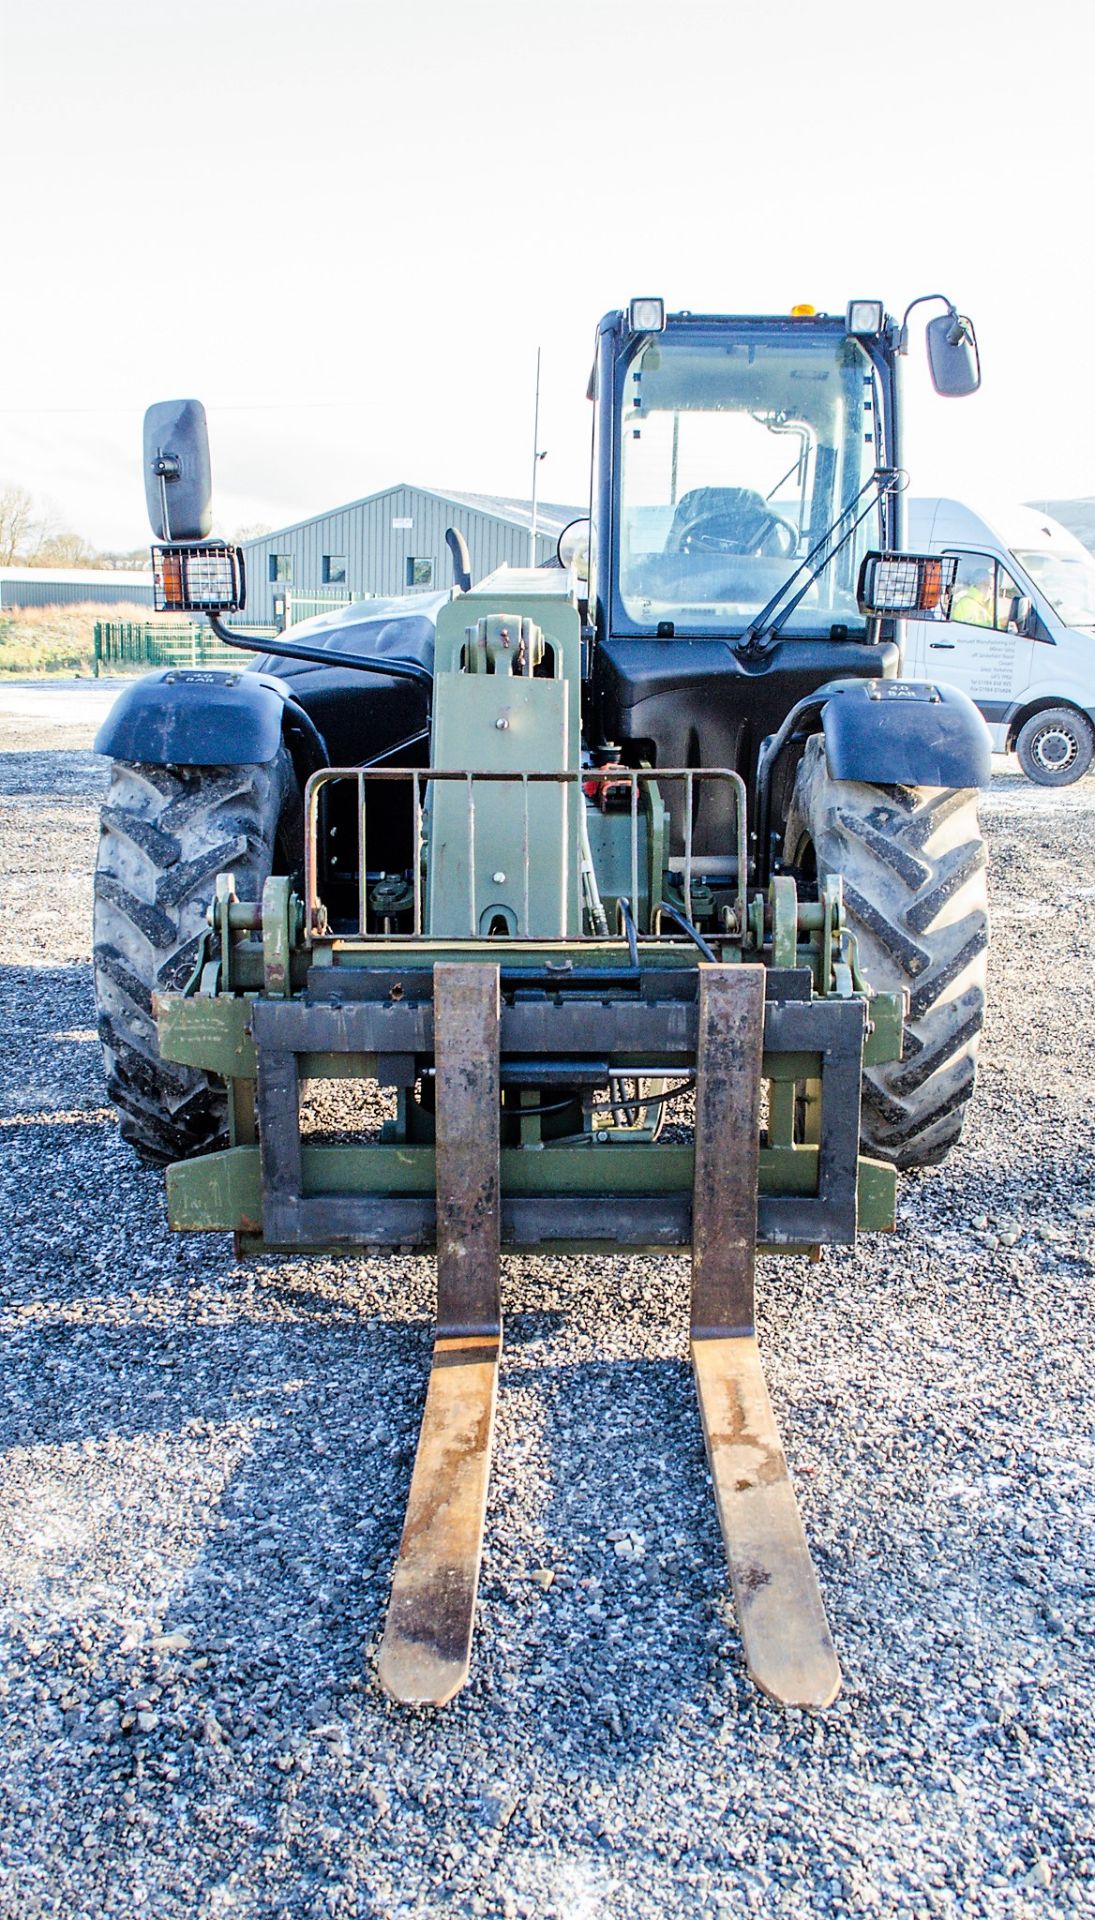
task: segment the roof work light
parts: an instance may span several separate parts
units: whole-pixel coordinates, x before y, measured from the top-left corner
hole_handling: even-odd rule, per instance
[[[846,328],[849,335],[874,336],[882,332],[884,317],[883,302],[875,300],[853,300],[848,305],[846,317]]]
[[[659,332],[665,329],[665,303],[663,299],[652,297],[638,297],[631,300],[629,304],[629,324],[631,331],[638,333]]]

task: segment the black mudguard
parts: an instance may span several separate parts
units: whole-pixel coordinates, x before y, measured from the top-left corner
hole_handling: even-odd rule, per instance
[[[124,691],[95,739],[95,751],[117,759],[146,764],[207,766],[265,763],[275,758],[284,737],[302,782],[320,765],[358,763],[387,752],[428,721],[428,689],[372,671],[364,673],[347,664],[357,657],[382,663],[385,656],[432,671],[436,613],[450,596],[445,593],[356,603],[294,626],[285,637],[330,655],[329,666],[310,659],[277,661],[269,654],[240,669],[175,668],[149,673]]]
[[[97,753],[128,762],[156,765],[221,766],[272,762],[282,744],[285,706],[292,698],[291,689],[277,676],[227,670],[172,668],[148,674],[132,684],[119,696],[99,731],[93,747]]]
[[[813,697],[819,707],[828,768],[833,779],[914,787],[968,788],[987,785],[991,777],[991,739],[978,709],[963,691],[945,684],[888,679],[832,681]]]

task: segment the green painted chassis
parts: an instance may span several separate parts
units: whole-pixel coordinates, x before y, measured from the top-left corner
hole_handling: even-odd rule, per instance
[[[760,964],[765,970],[764,1057],[767,1110],[760,1152],[758,1245],[801,1254],[894,1224],[895,1171],[858,1153],[862,1066],[900,1057],[903,1009],[898,996],[873,994],[858,974],[854,939],[844,925],[839,881],[827,881],[817,902],[799,902],[792,878],[779,875],[766,893],[747,893],[746,791],[729,770],[586,768],[580,757],[580,620],[564,576],[505,574],[444,606],[438,613],[430,771],[322,769],[307,787],[304,900],[281,877],[267,880],[261,905],[235,901],[231,875],[219,877],[205,956],[186,992],[157,1001],[162,1057],[216,1075],[228,1085],[228,1147],[168,1169],[169,1214],[175,1228],[235,1232],[242,1252],[347,1250],[370,1245],[433,1246],[436,1226],[436,1167],[428,1113],[416,1093],[433,1069],[433,967],[471,958],[498,969],[502,1090],[501,1244],[554,1251],[657,1250],[690,1245],[694,1149],[685,1129],[606,1124],[590,1090],[620,1076],[673,1083],[696,1069],[698,966]],[[411,781],[413,934],[401,934],[370,906],[367,875],[390,862],[365,842],[373,797],[391,780]],[[301,1134],[301,1095],[309,1080],[369,1080],[396,1092],[396,1112],[377,1138],[325,1144]],[[349,781],[356,793],[359,912],[355,930],[331,934],[319,885],[326,788]],[[692,891],[691,820],[703,782],[732,788],[737,822],[713,887]],[[672,872],[662,787],[682,795],[685,850]],[[543,1105],[562,1094],[570,1109],[564,1137],[551,1139]],[[705,924],[705,955],[681,928],[680,909]],[[582,864],[600,874],[601,899],[582,900]],[[582,847],[582,822],[595,828],[593,853]],[[605,785],[628,788],[618,812]]]
[[[623,940],[342,939],[305,934],[303,909],[283,879],[267,882],[261,910],[234,902],[230,876],[222,876],[213,913],[212,952],[186,993],[156,999],[162,1057],[221,1078],[228,1088],[229,1147],[168,1168],[169,1219],[177,1230],[232,1231],[242,1253],[343,1251],[359,1245],[432,1246],[435,1149],[406,1124],[413,1081],[431,1064],[433,967],[438,961],[477,958],[501,969],[503,1069],[515,1044],[522,1057],[544,1031],[563,1033],[572,1062],[609,1044],[612,1073],[672,1078],[695,1067],[691,1028],[699,954],[687,940],[639,939],[635,976],[620,987],[630,956]],[[903,1011],[900,995],[871,994],[854,969],[854,945],[842,929],[838,888],[822,909],[796,903],[793,883],[782,877],[765,896],[751,896],[744,933],[713,944],[720,963],[765,965],[767,998],[763,1076],[767,1083],[767,1117],[760,1150],[760,1246],[769,1251],[815,1254],[821,1244],[893,1227],[896,1201],[894,1168],[857,1154],[861,1068],[900,1056]],[[555,1252],[660,1251],[689,1245],[693,1145],[589,1122],[582,1140],[545,1141],[534,1105],[501,1155],[503,1244]],[[342,1078],[398,1087],[397,1119],[383,1138],[350,1145],[312,1144],[300,1138],[299,1089],[308,1080]]]

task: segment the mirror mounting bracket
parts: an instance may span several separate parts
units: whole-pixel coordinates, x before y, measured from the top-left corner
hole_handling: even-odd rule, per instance
[[[908,318],[916,307],[939,301],[947,311],[929,321],[926,330],[927,348],[932,381],[937,392],[944,396],[963,397],[978,390],[981,380],[979,356],[973,324],[967,316],[960,314],[954,302],[940,292],[915,298],[906,309],[897,333],[896,351],[903,356],[908,352]]]
[[[910,313],[918,306],[941,300],[957,319],[957,310],[949,297],[939,293],[929,295],[917,296],[906,308],[898,330],[897,351],[902,355],[908,355],[908,325]]]

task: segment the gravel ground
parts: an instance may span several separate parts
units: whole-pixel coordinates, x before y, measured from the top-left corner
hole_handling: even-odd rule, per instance
[[[966,1141],[945,1168],[903,1182],[899,1230],[812,1265],[761,1261],[761,1335],[772,1389],[846,1676],[845,1692],[824,1717],[780,1711],[744,1678],[685,1354],[686,1264],[680,1260],[507,1261],[507,1334],[473,1682],[444,1714],[397,1711],[378,1692],[373,1663],[409,1476],[429,1352],[430,1264],[420,1259],[235,1261],[226,1240],[170,1237],[159,1176],[140,1170],[116,1134],[100,1080],[88,955],[95,812],[106,776],[78,701],[14,700],[3,690],[0,792],[5,1030],[2,1450],[0,1454],[0,1914],[207,1917],[516,1915],[559,1920],[740,1914],[1032,1915],[1094,1912],[1091,1286],[1095,1189],[1089,1099],[1095,1061],[1095,780],[1055,794],[999,772],[984,806],[996,911],[992,1006],[979,1096]]]

